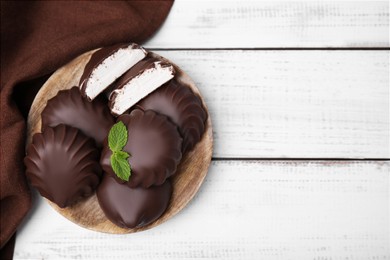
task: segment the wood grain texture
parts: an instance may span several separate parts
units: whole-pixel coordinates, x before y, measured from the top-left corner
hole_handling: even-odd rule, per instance
[[[62,217],[38,197],[36,207],[24,226],[18,232],[15,251],[15,260],[30,259],[94,259],[233,259],[355,259],[359,260],[376,259],[390,259],[390,213],[390,162],[360,162],[256,161],[237,162],[233,161],[213,161],[204,184],[190,205],[169,221],[151,230],[129,235],[110,235],[82,229]]]
[[[215,146],[214,157],[237,158],[249,157],[254,158],[390,158],[389,87],[389,51],[234,51],[230,50],[204,51],[187,50],[189,51],[158,51],[158,53],[174,61],[191,76],[200,90],[208,105],[213,122]]]
[[[87,199],[69,207],[61,208],[48,200],[51,206],[68,219],[81,226],[92,230],[110,233],[132,233],[152,228],[166,221],[183,209],[196,193],[206,176],[211,159],[213,146],[213,141],[211,123],[209,116],[205,128],[205,132],[197,145],[183,157],[174,176],[171,178],[173,187],[173,191],[169,206],[161,217],[152,223],[144,227],[131,229],[120,228],[107,219],[103,211],[100,207],[97,198],[95,194]],[[78,84],[80,78],[83,72],[85,65],[94,51],[83,54],[56,71],[47,81],[40,90],[36,96],[31,107],[28,118],[27,131],[27,145],[31,142],[33,134],[41,132],[41,112],[45,107],[48,100],[55,96],[60,90],[69,89]],[[177,80],[185,83],[196,93],[201,97],[199,91],[189,77],[177,67],[175,67]],[[207,110],[207,106],[202,99],[204,108]]]
[[[389,1],[300,1],[234,1],[230,0],[216,1],[190,1],[180,0],[175,2],[171,11],[165,23],[155,36],[143,45],[152,48],[271,48],[356,47],[389,47]]]

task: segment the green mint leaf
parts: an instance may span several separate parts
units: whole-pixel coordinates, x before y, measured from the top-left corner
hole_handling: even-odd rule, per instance
[[[124,151],[118,151],[114,152],[116,153],[118,157],[125,159],[129,158],[130,155],[126,152]]]
[[[127,159],[129,158],[130,154],[122,150],[126,144],[128,139],[128,132],[126,127],[122,121],[117,122],[119,123],[114,124],[110,130],[108,137],[108,145],[112,153],[110,158],[111,166],[114,172],[121,180],[128,181],[131,175],[131,167]]]
[[[122,157],[120,157],[124,155],[119,155],[119,153],[115,152],[113,152],[110,159],[112,168],[115,173],[120,179],[125,181],[129,181],[129,177],[131,176],[131,169],[128,160]]]
[[[126,145],[128,137],[128,132],[126,127],[121,120],[118,123],[114,124],[110,130],[108,137],[108,145],[112,152],[116,152],[122,150],[125,145]]]

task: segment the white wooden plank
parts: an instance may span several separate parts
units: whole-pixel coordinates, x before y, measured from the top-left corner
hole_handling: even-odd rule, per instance
[[[317,1],[313,2],[303,1],[294,2],[278,1],[198,1],[194,0],[190,1],[179,0],[175,2],[166,22],[153,38],[146,42],[145,46],[153,48],[254,48],[259,47],[263,48],[298,47],[389,47],[389,1]]]
[[[214,130],[215,146],[214,157],[315,158],[390,158],[389,99],[389,51],[218,51],[159,51],[159,53],[175,62],[193,78],[205,98],[211,114]]]
[[[66,220],[52,209],[41,199],[37,199],[38,206],[25,224],[18,233],[15,250],[15,259],[87,259],[225,259],[362,259],[390,259],[390,218],[389,213],[390,162],[331,162],[279,161],[275,162],[263,161],[214,161],[205,182],[197,196],[182,212],[167,222],[149,231],[127,235],[109,235],[86,230]]]

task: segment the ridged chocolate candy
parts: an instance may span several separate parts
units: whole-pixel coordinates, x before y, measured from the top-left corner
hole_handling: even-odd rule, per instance
[[[150,94],[136,105],[144,110],[152,110],[167,116],[179,127],[179,131],[183,139],[183,144],[182,151],[185,153],[191,150],[201,138],[205,130],[205,125],[207,118],[207,113],[204,108],[200,99],[189,87],[178,82],[177,80],[173,79],[165,84],[155,91]]]
[[[114,118],[111,114],[107,106],[107,102],[101,95],[93,101],[89,102],[81,96],[78,87],[70,88],[72,89],[59,91],[57,95],[48,101],[46,106],[41,114],[42,120],[42,129],[48,126],[53,127],[61,124],[65,124],[79,129],[87,136],[93,138],[98,146],[101,147],[103,142],[107,135],[111,127],[114,123]]]
[[[28,147],[26,157],[23,159],[26,166],[26,174],[33,186],[39,190],[40,194],[63,208],[71,205],[83,198],[91,195],[99,183],[99,177],[101,173],[101,168],[99,164],[99,153],[92,139],[87,137],[77,129],[69,126],[60,125],[53,128],[49,127],[45,128],[44,132],[35,134],[31,143]]]
[[[177,166],[180,162],[182,155],[181,151],[182,139],[177,129],[176,125],[170,122],[166,116],[160,115],[153,111],[144,111],[136,109],[129,114],[123,115],[118,118],[118,121],[122,121],[127,128],[128,132],[128,142],[122,150],[130,154],[129,161],[131,168],[131,175],[128,182],[124,182],[130,187],[140,187],[147,188],[153,185],[161,185],[165,180],[176,172]],[[121,183],[125,183],[116,176],[111,166],[110,159],[112,153],[108,146],[107,141],[105,141],[100,162],[104,171]]]
[[[133,228],[145,226],[151,223],[160,217],[165,211],[168,206],[172,192],[172,186],[169,180],[168,180],[159,186],[153,186],[147,189],[141,188],[131,188],[124,184],[117,183],[112,177],[106,175],[103,179],[97,190],[97,195],[100,206],[109,220],[118,226],[125,228]]]

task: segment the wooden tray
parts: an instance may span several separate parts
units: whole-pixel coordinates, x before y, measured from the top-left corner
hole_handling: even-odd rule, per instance
[[[61,214],[73,222],[85,228],[101,232],[118,234],[123,233],[132,233],[152,228],[166,221],[182,210],[195,195],[207,174],[212,155],[213,143],[211,120],[209,115],[205,132],[201,140],[192,151],[183,158],[174,177],[172,178],[173,192],[170,204],[164,214],[156,221],[144,227],[132,229],[124,229],[117,226],[108,220],[100,207],[95,194],[87,199],[67,208],[62,209],[52,202],[47,200],[51,206]],[[31,142],[33,134],[41,131],[41,113],[46,105],[47,101],[56,95],[58,91],[77,86],[86,64],[95,50],[93,50],[78,57],[61,68],[56,71],[47,81],[40,90],[33,101],[28,117],[27,134],[27,145]],[[207,111],[207,107],[199,91],[190,77],[175,65],[177,79],[189,85],[193,91],[201,97],[204,106]]]

